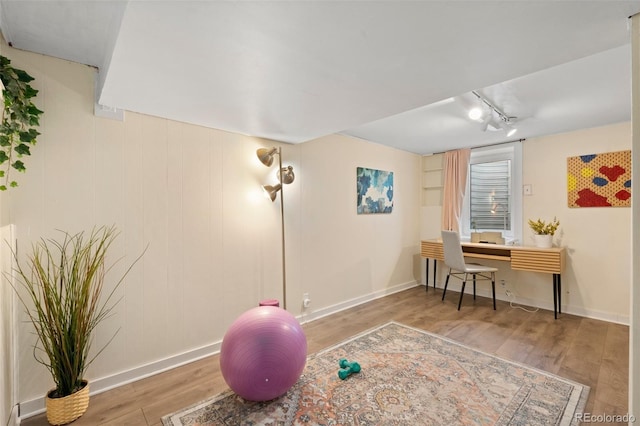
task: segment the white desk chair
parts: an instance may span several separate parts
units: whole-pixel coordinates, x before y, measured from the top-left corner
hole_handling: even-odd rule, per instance
[[[458,311],[460,309],[466,283],[469,275],[472,275],[473,283],[473,291],[474,301],[476,298],[476,280],[490,280],[492,284],[493,302],[493,309],[496,310],[495,286],[495,272],[499,270],[497,268],[471,263],[465,263],[465,261],[459,236],[457,232],[443,230],[442,235],[445,265],[449,267],[449,272],[446,279],[442,299],[444,300],[449,279],[452,276],[462,280],[462,286],[458,306]]]

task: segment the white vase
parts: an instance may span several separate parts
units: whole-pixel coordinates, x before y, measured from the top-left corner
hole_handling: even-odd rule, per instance
[[[534,237],[534,244],[536,247],[543,248],[551,248],[552,246],[552,242],[553,236],[551,235],[542,235],[536,234],[532,237]]]

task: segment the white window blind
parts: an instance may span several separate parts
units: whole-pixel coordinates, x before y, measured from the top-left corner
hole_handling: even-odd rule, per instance
[[[469,186],[470,192],[470,219],[472,229],[495,230],[511,230],[511,160],[506,160],[481,163],[470,164]]]

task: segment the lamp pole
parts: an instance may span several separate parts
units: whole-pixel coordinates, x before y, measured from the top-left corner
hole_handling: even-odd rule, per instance
[[[281,184],[280,195],[281,204],[280,208],[281,212],[281,236],[282,258],[282,275],[283,287],[282,291],[283,297],[283,309],[287,310],[286,309],[287,300],[286,293],[286,273],[285,250],[285,231],[284,208],[284,186],[282,172],[282,164],[281,147],[277,147],[278,159],[278,177]]]

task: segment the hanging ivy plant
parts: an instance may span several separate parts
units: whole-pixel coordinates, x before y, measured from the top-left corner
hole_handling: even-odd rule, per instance
[[[2,117],[2,123],[0,127],[0,190],[5,191],[9,187],[14,187],[18,185],[16,181],[11,179],[10,175],[12,170],[24,172],[26,168],[21,158],[30,155],[31,146],[36,145],[36,137],[41,134],[34,128],[39,125],[39,117],[43,112],[34,105],[32,100],[38,92],[29,83],[35,79],[23,70],[13,68],[9,59],[0,55],[0,79],[4,86],[3,93],[4,101]]]

